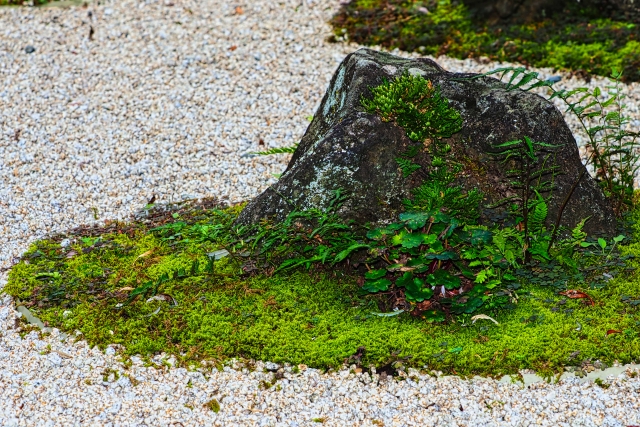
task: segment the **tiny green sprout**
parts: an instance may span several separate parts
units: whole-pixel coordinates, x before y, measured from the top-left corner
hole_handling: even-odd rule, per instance
[[[314,117],[313,115],[309,115],[311,116],[307,116],[306,119],[308,121],[312,121]]]
[[[95,238],[89,237],[84,237],[82,238],[81,239],[82,243],[87,246],[92,246],[98,241],[102,238],[98,237],[93,237]]]
[[[613,238],[613,246],[612,244],[608,254],[607,257],[608,260],[610,258],[617,244],[621,242],[625,239],[625,235],[619,235]],[[602,247],[603,251],[606,246],[606,241],[604,248],[600,240],[604,240],[600,238],[598,240],[599,245]]]
[[[214,398],[204,404],[203,406],[209,409],[215,413],[216,413],[220,412],[221,408],[220,404],[218,400]]]
[[[601,248],[604,254],[604,251],[607,245],[606,240],[602,238],[598,238],[598,244]]]

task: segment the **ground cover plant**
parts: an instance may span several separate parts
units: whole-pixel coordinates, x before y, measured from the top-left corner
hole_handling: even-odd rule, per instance
[[[521,195],[511,201],[511,216],[491,227],[477,224],[477,195],[463,192],[453,179],[460,169],[443,140],[460,129],[460,117],[430,82],[421,77],[405,75],[371,90],[371,97],[362,99],[362,108],[402,127],[414,144],[396,159],[402,175],[418,174],[425,179],[405,205],[407,211],[394,223],[359,234],[348,224],[338,222],[335,210],[344,198],[338,190],[329,210],[294,211],[281,224],[265,221],[253,227],[237,227],[233,222],[242,206],[221,207],[210,200],[183,206],[147,206],[139,218],[129,223],[112,222],[103,227],[83,228],[34,243],[11,272],[5,290],[49,325],[72,332],[78,329],[91,345],[124,344],[124,355],[169,352],[185,364],[205,358],[223,361],[233,357],[305,364],[321,368],[336,368],[347,362],[393,371],[402,366],[424,367],[462,375],[501,375],[529,367],[550,377],[569,365],[580,369],[590,364],[637,361],[640,353],[640,287],[636,260],[628,257],[638,252],[638,225],[630,225],[625,234],[611,240],[591,239],[580,230],[584,222],[560,236],[546,218],[546,202],[553,185],[553,145],[525,138],[496,145],[496,160],[511,165]],[[615,85],[608,89],[612,100],[592,104],[584,92],[556,92],[583,121],[602,119],[599,129],[585,125],[598,149],[589,161],[613,176],[614,187],[601,180],[623,219],[636,220],[640,214],[629,191],[634,181],[618,176],[636,171],[635,134],[624,129],[624,115],[607,112],[609,106],[621,107]],[[549,84],[520,69],[511,69],[513,90]],[[426,164],[412,163],[421,149],[430,161]]]
[[[319,268],[252,276],[241,271],[246,259],[241,253],[215,260],[213,270],[206,267],[225,239],[234,240],[223,231],[241,207],[202,210],[198,206],[166,212],[151,223],[113,223],[104,228],[87,228],[34,243],[10,273],[9,284],[4,289],[48,324],[69,332],[79,330],[90,345],[124,344],[123,355],[150,355],[164,351],[174,355],[180,364],[188,365],[204,358],[222,362],[233,357],[305,364],[320,368],[339,368],[344,362],[393,370],[401,366],[423,367],[463,375],[498,375],[514,373],[527,367],[551,376],[570,364],[580,370],[598,360],[605,364],[636,361],[640,354],[639,328],[640,278],[635,271],[610,279],[604,287],[583,290],[590,299],[562,295],[552,286],[536,286],[513,295],[519,300],[509,309],[485,311],[487,317],[462,314],[452,322],[434,325],[406,314],[380,313],[376,299],[360,294],[357,278]],[[161,283],[157,293],[126,304],[132,289],[148,280],[154,282],[165,274],[169,279]],[[633,243],[620,246],[621,254],[639,253],[640,247],[635,238]],[[638,267],[634,259],[626,267]],[[200,265],[193,271],[194,260]]]
[[[600,11],[586,8],[579,2],[569,3],[570,10],[565,10],[531,23],[521,24],[490,23],[474,18],[463,2],[448,0],[419,1],[413,0],[353,0],[343,6],[330,22],[334,28],[334,40],[348,40],[367,45],[378,45],[388,48],[397,48],[407,51],[416,51],[426,55],[445,55],[461,59],[485,57],[495,61],[515,62],[529,66],[544,67],[574,71],[586,77],[591,74],[608,76],[612,67],[623,71],[624,81],[640,81],[640,28],[636,23],[627,21],[619,17],[605,17]]]

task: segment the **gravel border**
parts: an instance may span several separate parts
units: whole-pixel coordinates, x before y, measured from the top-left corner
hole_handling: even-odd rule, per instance
[[[326,22],[339,5],[337,1],[286,0],[279,2],[260,0],[248,3],[112,0],[67,8],[0,8],[0,270],[0,287],[6,282],[7,270],[34,240],[86,224],[100,224],[106,219],[124,219],[141,208],[154,194],[161,203],[211,195],[232,203],[253,197],[269,185],[286,164],[288,157],[254,157],[249,152],[294,144],[303,133],[338,63],[358,46],[325,42],[330,30]],[[253,372],[238,365],[216,370],[191,371],[163,366],[163,354],[154,358],[154,366],[147,367],[137,358],[129,369],[119,359],[119,349],[111,347],[104,353],[68,338],[62,341],[57,329],[42,337],[34,330],[21,339],[15,324],[20,321],[12,300],[4,296],[0,304],[0,425],[264,425],[287,426],[326,425],[552,425],[583,426],[640,424],[640,381],[636,367],[618,369],[608,389],[569,376],[558,384],[537,383],[524,386],[487,379],[434,378],[426,373],[410,372],[409,379],[396,380],[345,370],[326,374],[301,366],[301,374],[294,374],[289,366],[264,372],[270,365],[258,361]],[[500,64],[443,58],[435,60],[449,71],[486,72]],[[624,86],[635,127],[640,125],[640,93],[638,83]],[[562,75],[561,87],[579,87],[586,83],[565,73],[540,70],[543,76]],[[217,399],[221,409],[218,413],[202,405]],[[607,79],[595,78],[587,86],[604,86]],[[268,389],[261,381],[271,382],[275,376],[282,377]],[[575,131],[578,123],[568,117],[568,125]]]

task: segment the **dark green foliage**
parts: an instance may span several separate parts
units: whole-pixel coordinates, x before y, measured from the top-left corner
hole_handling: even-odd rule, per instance
[[[412,174],[414,172],[421,168],[421,166],[412,162],[410,159],[399,157],[400,158],[396,158],[396,160],[403,174],[403,177],[406,178]]]
[[[231,253],[246,251],[252,256],[251,265],[266,263],[278,271],[291,269],[302,266],[308,268],[315,262],[335,264],[344,260],[355,251],[369,247],[361,241],[357,239],[350,226],[342,223],[336,214],[336,210],[345,199],[338,190],[330,203],[328,210],[311,209],[303,211],[297,210],[290,213],[284,221],[277,223],[265,221],[255,227],[236,228],[235,232],[239,237],[229,248]]]
[[[484,304],[488,309],[509,302],[505,295],[496,297],[489,291],[502,284],[503,276],[495,267],[502,262],[506,248],[500,249],[492,243],[495,234],[484,229],[472,226],[464,226],[454,218],[437,211],[428,212],[422,211],[400,214],[400,222],[368,232],[367,237],[374,241],[367,264],[383,267],[368,272],[363,290],[370,292],[389,291],[397,308],[399,301],[404,309],[431,321],[442,320],[442,313],[471,313]]]
[[[585,88],[580,88],[569,91],[564,90],[554,91],[550,98],[559,97],[567,104],[567,110],[572,112],[577,116],[590,140],[586,146],[589,153],[587,164],[592,166],[605,194],[613,200],[615,211],[619,214],[632,206],[633,202],[635,175],[640,166],[638,152],[640,145],[640,133],[627,130],[628,118],[622,114],[622,101],[625,97],[620,92],[620,83],[621,73],[613,69],[611,76],[613,84],[607,87],[609,98],[602,102],[602,91],[597,86],[592,92]],[[575,100],[576,94],[579,99]]]
[[[367,45],[376,45],[435,56],[444,55],[461,59],[487,57],[493,61],[516,62],[524,65],[574,71],[582,75],[589,74],[608,75],[612,67],[623,70],[625,81],[640,81],[640,26],[614,17],[603,17],[599,11],[586,10],[580,2],[569,2],[570,9],[529,24],[508,25],[483,22],[472,17],[464,3],[447,0],[353,0],[343,6],[331,20],[336,40],[348,40]]]
[[[547,221],[548,205],[554,186],[554,180],[560,169],[556,164],[555,159],[557,146],[547,143],[533,141],[526,136],[521,140],[510,141],[494,145],[496,152],[492,153],[508,168],[507,177],[512,180],[509,185],[520,193],[497,204],[509,203],[516,223],[521,223],[524,236],[524,242],[529,253],[548,259],[548,249],[550,237],[546,232],[545,224]]]
[[[427,178],[421,185],[412,190],[412,198],[404,200],[404,206],[409,211],[443,211],[465,222],[474,223],[479,218],[479,208],[482,197],[482,192],[474,189],[465,193],[461,187],[454,184],[455,175],[442,168],[432,168]]]
[[[599,183],[605,194],[611,201],[615,211],[619,216],[633,205],[635,175],[640,165],[640,132],[628,129],[629,118],[622,113],[624,108],[622,101],[625,96],[620,93],[621,72],[613,69],[611,73],[612,84],[606,87],[608,98],[603,100],[603,92],[598,86],[592,91],[586,88],[578,88],[570,91],[554,89],[551,81],[538,79],[538,72],[529,72],[523,67],[507,67],[497,69],[483,75],[501,74],[501,79],[511,73],[508,85],[509,90],[519,89],[528,91],[538,87],[548,87],[551,93],[549,99],[560,98],[566,103],[567,109],[577,117],[588,139],[587,145],[588,156],[585,160],[586,166],[594,171]]]

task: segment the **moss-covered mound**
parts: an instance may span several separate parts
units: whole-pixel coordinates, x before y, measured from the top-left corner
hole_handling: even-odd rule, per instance
[[[580,3],[576,2],[571,9],[532,23],[517,25],[483,22],[474,18],[464,3],[449,0],[431,1],[401,0],[353,0],[343,6],[330,22],[333,26],[336,40],[349,40],[368,45],[379,45],[389,48],[399,48],[406,51],[417,51],[426,55],[446,55],[460,59],[486,57],[496,61],[517,62],[528,66],[545,67],[573,71],[586,77],[590,74],[609,76],[612,66],[623,71],[623,81],[640,81],[640,28],[637,24],[599,15],[598,11],[581,9]]]
[[[35,243],[10,272],[8,285],[3,289],[47,324],[72,333],[78,329],[91,345],[124,344],[126,355],[168,352],[184,364],[206,358],[222,361],[234,357],[306,364],[318,368],[338,367],[346,362],[383,367],[399,361],[406,366],[424,367],[464,375],[501,375],[529,367],[548,376],[561,371],[565,365],[579,365],[597,360],[609,364],[617,360],[624,363],[640,360],[640,275],[628,270],[598,289],[583,289],[596,304],[558,294],[550,288],[532,287],[518,294],[514,309],[484,312],[499,323],[465,314],[446,324],[429,324],[405,314],[380,313],[373,298],[359,296],[356,280],[342,272],[300,269],[292,273],[248,275],[240,269],[245,253],[226,255],[219,250],[233,239],[228,230],[240,207],[220,208],[209,202],[180,206],[164,211],[148,206],[146,218],[128,223],[111,223],[102,228],[82,228]],[[132,289],[148,283],[157,288],[156,296],[130,298]],[[621,248],[623,254],[640,252],[640,243],[632,243]]]

